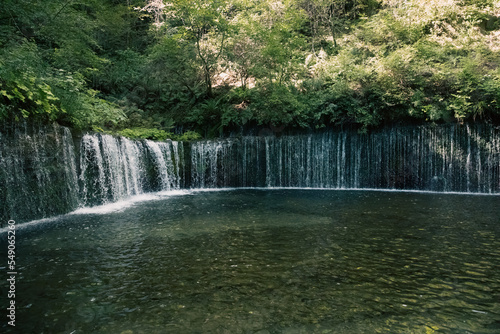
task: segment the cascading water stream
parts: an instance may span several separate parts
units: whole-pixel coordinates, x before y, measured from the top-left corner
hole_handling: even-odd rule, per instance
[[[76,160],[72,137],[69,129],[56,126],[45,128],[34,127],[24,124],[13,128],[4,128],[0,133],[0,218],[4,223],[9,219],[16,219],[20,221],[36,218],[45,217],[67,212],[79,205]]]
[[[377,131],[370,134],[359,134],[353,131],[334,132],[330,131],[307,135],[250,137],[196,142],[191,145],[191,161],[193,168],[191,188],[218,187],[300,187],[346,189],[368,188],[375,189],[397,189],[453,192],[500,193],[500,130],[492,127],[472,127],[467,125],[435,127],[430,126],[399,128]]]
[[[177,143],[175,142],[133,141],[125,138],[99,134],[87,134],[82,137],[80,151],[80,181],[81,197],[84,205],[89,206],[114,202],[135,195],[148,192],[176,189],[180,188],[180,172],[181,160]]]
[[[55,125],[51,127],[41,127],[24,125],[1,130],[0,135],[0,217],[4,223],[12,218],[18,222],[47,217],[69,212],[80,207],[86,207],[115,202],[136,195],[149,192],[179,189],[181,182],[181,170],[183,166],[183,148],[175,142],[136,141],[104,134],[85,134],[78,140],[79,154],[75,153],[73,138],[69,129]]]

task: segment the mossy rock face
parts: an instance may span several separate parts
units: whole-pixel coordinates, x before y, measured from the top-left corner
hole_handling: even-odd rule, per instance
[[[133,139],[144,139],[160,141],[172,140],[185,141],[193,141],[201,139],[201,135],[197,132],[189,130],[180,135],[176,135],[170,132],[164,130],[153,128],[127,128],[116,132],[117,135]]]
[[[173,135],[172,133],[166,131],[153,128],[129,128],[118,131],[118,135],[126,137],[133,139],[140,139],[159,140],[163,141],[168,139],[172,139]]]

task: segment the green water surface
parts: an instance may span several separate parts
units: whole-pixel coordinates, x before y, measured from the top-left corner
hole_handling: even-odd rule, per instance
[[[118,212],[94,214],[73,214],[17,230],[16,328],[8,326],[5,310],[8,300],[3,297],[1,330],[7,333],[231,333],[479,333],[483,334],[500,333],[500,197],[444,194],[364,191],[296,190],[248,190],[194,192],[137,203]],[[0,241],[5,267],[7,243],[4,232]],[[6,296],[7,284],[2,280],[2,297]]]

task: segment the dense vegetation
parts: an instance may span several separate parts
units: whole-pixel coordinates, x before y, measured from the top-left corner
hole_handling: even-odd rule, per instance
[[[126,0],[3,0],[0,4],[0,119],[6,121],[32,120],[53,121],[76,128],[115,131],[131,137],[161,139],[184,133],[183,139],[217,135],[229,130],[261,126],[283,128],[318,128],[334,125],[354,125],[363,130],[393,122],[454,122],[475,121],[500,123],[500,1],[488,0],[204,0]]]

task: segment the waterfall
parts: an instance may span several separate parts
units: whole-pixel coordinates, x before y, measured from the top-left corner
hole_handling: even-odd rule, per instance
[[[145,143],[153,159],[157,176],[156,176],[159,185],[158,190],[165,190],[178,189],[180,185],[180,180],[178,172],[177,173],[179,167],[175,164],[179,161],[179,157],[171,158],[178,153],[176,143],[168,142],[157,142],[146,140]]]
[[[66,213],[80,207],[91,206],[115,202],[142,193],[175,189],[180,189],[183,164],[183,147],[176,142],[137,141],[105,134],[86,133],[80,138],[75,147],[70,129],[54,125],[49,127],[26,125],[19,125],[0,130],[0,218],[3,223],[12,218],[19,222]]]
[[[177,142],[134,141],[121,137],[116,137],[104,134],[86,134],[81,138],[80,155],[80,185],[82,202],[85,206],[103,204],[117,201],[135,195],[148,192],[176,189],[180,189],[180,170],[182,163]]]
[[[405,127],[385,129],[366,134],[360,134],[354,131],[328,131],[306,135],[248,137],[191,143],[191,164],[193,169],[191,183],[192,188],[221,187],[301,187],[343,189],[392,189],[484,193],[500,193],[500,130],[494,127],[465,125],[461,126],[433,126]]]
[[[337,189],[393,189],[500,194],[500,128],[484,125],[399,127],[383,129],[366,134],[360,134],[354,131],[334,131],[288,136],[248,136],[183,143],[172,141],[131,140],[106,134],[88,133],[74,139],[69,129],[57,125],[45,127],[24,124],[9,128],[5,126],[0,130],[0,216],[3,222],[12,219],[23,221],[65,213],[80,207],[91,206],[115,202],[138,194],[184,188],[259,187],[295,187]]]
[[[74,148],[70,131],[66,128],[55,126],[47,128],[31,126],[25,124],[12,128],[3,128],[0,134],[0,219],[4,222],[10,219],[24,220],[55,215],[61,213],[67,212],[79,205],[76,161]]]

